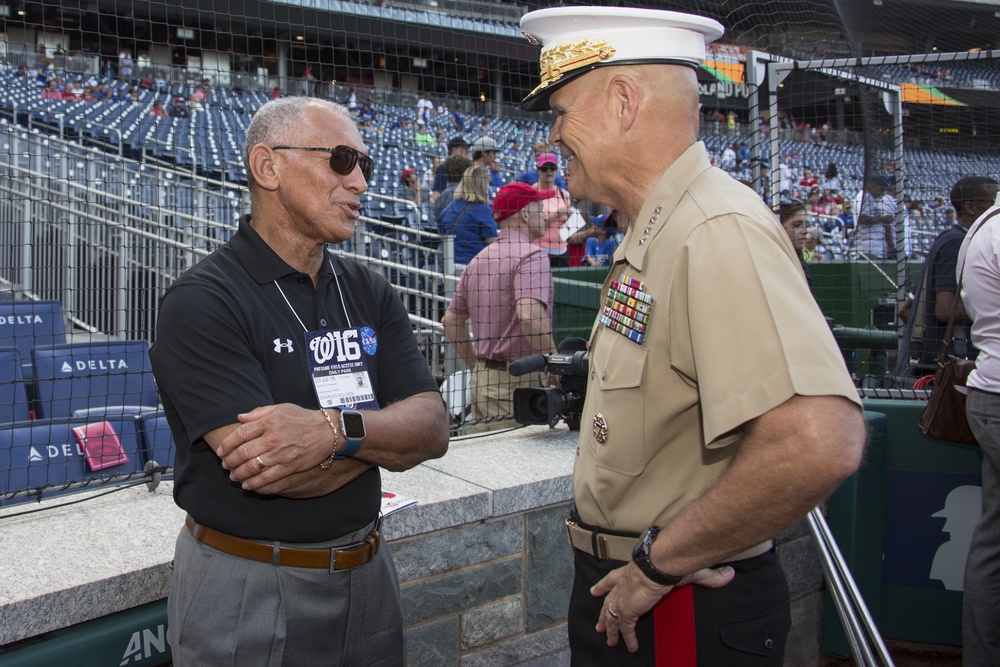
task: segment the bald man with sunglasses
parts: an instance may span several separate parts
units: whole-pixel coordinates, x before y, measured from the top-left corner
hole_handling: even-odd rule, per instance
[[[401,299],[381,276],[326,249],[351,237],[374,164],[345,109],[323,100],[296,96],[267,103],[256,113],[248,128],[244,156],[250,183],[251,209],[231,241],[184,274],[163,295],[151,357],[164,408],[177,446],[174,499],[189,514],[178,537],[168,603],[169,636],[175,665],[404,664],[405,646],[395,566],[380,536],[380,467],[398,472],[445,453],[448,439],[447,419],[436,383],[418,349]]]

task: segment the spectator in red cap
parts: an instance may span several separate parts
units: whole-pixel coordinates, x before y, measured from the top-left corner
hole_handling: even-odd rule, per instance
[[[507,371],[510,362],[534,354],[548,354],[556,351],[551,331],[551,313],[554,291],[550,265],[547,254],[531,241],[541,237],[546,225],[541,202],[553,195],[523,183],[515,182],[501,187],[493,201],[493,216],[499,227],[498,239],[475,256],[463,273],[453,298],[443,319],[445,333],[472,373],[472,415],[475,420],[493,419],[511,415],[513,390],[519,387],[540,386],[544,378],[538,373],[513,378]]]
[[[188,109],[184,105],[184,100],[180,97],[176,97],[173,102],[174,102],[173,106],[170,108],[169,115],[175,118],[188,118],[190,114]]]

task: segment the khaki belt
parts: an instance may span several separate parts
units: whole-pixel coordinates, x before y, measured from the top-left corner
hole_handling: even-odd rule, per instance
[[[598,530],[589,530],[582,527],[571,518],[567,518],[566,523],[570,544],[575,549],[602,560],[613,560],[628,562],[632,560],[632,552],[640,536],[625,536],[603,533]],[[773,547],[773,540],[768,540],[731,557],[725,562],[732,562],[749,559],[764,554]]]
[[[330,570],[332,561],[333,570],[350,569],[370,562],[378,552],[380,543],[381,516],[377,521],[375,527],[363,541],[356,546],[340,549],[305,549],[276,546],[232,536],[197,524],[189,514],[185,520],[186,527],[198,541],[212,548],[237,557],[276,565]]]

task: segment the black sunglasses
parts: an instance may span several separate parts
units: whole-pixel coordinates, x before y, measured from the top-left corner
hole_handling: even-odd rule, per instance
[[[358,165],[367,183],[373,174],[375,164],[372,158],[351,147],[343,145],[339,145],[335,147],[309,147],[287,146],[274,146],[271,150],[301,150],[317,152],[330,152],[330,168],[336,173],[343,176],[349,176]]]
[[[544,166],[539,167],[540,172],[541,171],[557,171],[557,167],[552,165],[546,165]]]

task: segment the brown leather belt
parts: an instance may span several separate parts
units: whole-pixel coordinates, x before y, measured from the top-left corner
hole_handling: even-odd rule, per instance
[[[508,366],[508,362],[503,360],[490,359],[484,358],[479,358],[478,361],[483,364],[486,368],[494,370],[506,370]]]
[[[332,561],[332,570],[341,570],[353,568],[367,563],[373,559],[380,546],[381,516],[377,521],[375,527],[360,544],[341,549],[304,549],[271,545],[229,535],[198,524],[189,514],[185,520],[186,527],[198,541],[212,548],[237,557],[276,565],[330,570]]]
[[[613,560],[628,562],[632,560],[632,552],[639,537],[615,535],[603,533],[599,530],[590,530],[582,527],[571,518],[567,518],[566,522],[569,539],[572,548],[603,560]],[[773,547],[773,540],[768,540],[731,557],[725,562],[732,562],[749,559],[764,554]]]

